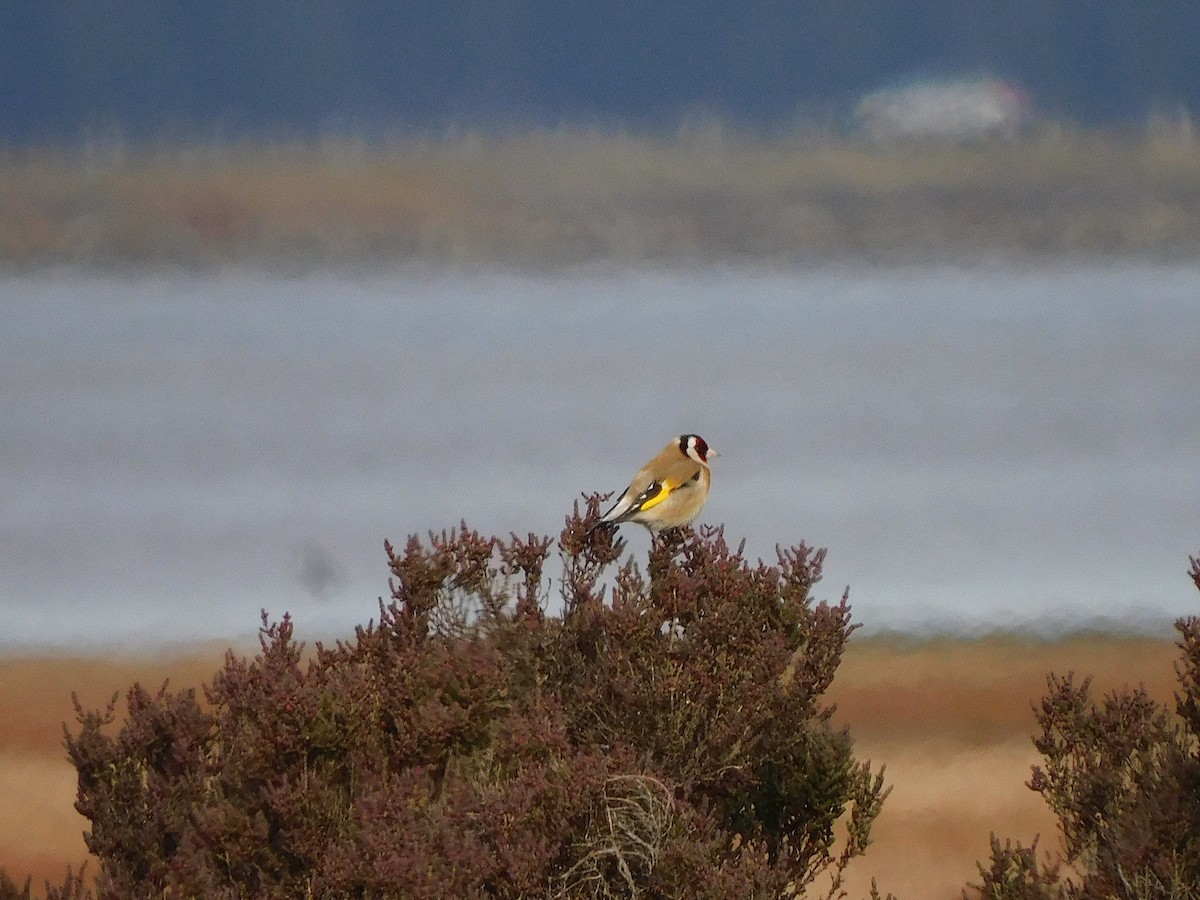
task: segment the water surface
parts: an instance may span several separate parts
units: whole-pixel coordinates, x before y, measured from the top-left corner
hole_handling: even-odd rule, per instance
[[[752,555],[773,558],[774,546],[804,540],[831,550],[818,597],[834,601],[849,583],[856,618],[873,631],[1033,627],[1046,630],[1102,624],[1158,632],[1200,605],[1185,569],[1200,546],[1200,268],[1133,265],[976,268],[583,270],[550,274],[416,268],[383,275],[324,274],[292,280],[256,273],[107,276],[66,271],[0,279],[0,638],[6,646],[151,644],[252,634],[261,608],[295,613],[302,637],[344,634],[378,613],[376,599],[387,591],[382,542],[466,521],[486,532],[555,533],[579,493],[619,489],[643,460],[679,431],[698,431],[722,452],[703,521],[722,524]],[[630,528],[632,552],[644,554],[648,541]]]

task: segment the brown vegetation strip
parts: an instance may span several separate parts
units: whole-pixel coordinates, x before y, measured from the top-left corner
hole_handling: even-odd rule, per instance
[[[1032,705],[1045,694],[1047,673],[1092,676],[1094,694],[1144,684],[1152,697],[1172,707],[1177,683],[1173,667],[1179,651],[1171,640],[1091,635],[1050,642],[1007,636],[972,640],[941,639],[914,643],[884,639],[854,639],[828,695],[838,707],[838,718],[858,739],[919,740],[936,737],[971,743],[988,743],[1031,734],[1035,726]]]
[[[1081,133],[1051,126],[1018,141],[873,145],[823,133],[756,137],[713,126],[659,136],[574,130],[418,139],[378,145],[331,139],[317,144],[147,148],[119,145],[73,153],[49,148],[0,154],[0,265],[22,268],[65,262],[92,265],[263,263],[290,268],[346,264],[388,264],[408,259],[554,266],[599,260],[627,262],[743,261],[781,263],[843,257],[905,261],[1003,255],[1125,254],[1188,259],[1200,255],[1200,142],[1188,136]]]
[[[1056,822],[1038,795],[1026,787],[1032,766],[1040,760],[1030,740],[1036,726],[1032,707],[1045,693],[1047,672],[1092,676],[1095,695],[1143,684],[1152,696],[1172,708],[1178,648],[1169,640],[1091,635],[1051,642],[1012,637],[912,642],[877,639],[853,641],[828,695],[838,706],[835,721],[848,727],[856,740],[856,755],[887,766],[887,781],[894,787],[875,826],[873,845],[850,871],[850,897],[865,897],[872,877],[903,900],[960,898],[963,886],[979,880],[975,862],[988,856],[990,834],[1027,845],[1039,835],[1042,849],[1058,848]]]
[[[905,898],[958,898],[961,887],[976,877],[975,861],[987,855],[990,832],[1027,843],[1040,832],[1045,847],[1055,846],[1054,822],[1036,795],[1024,786],[1036,757],[1029,740],[1034,724],[1030,705],[1043,695],[1046,672],[1092,674],[1097,691],[1144,683],[1153,696],[1170,704],[1176,682],[1172,666],[1177,651],[1171,641],[1099,635],[1049,642],[1010,637],[914,642],[873,639],[854,639],[829,695],[838,705],[836,721],[849,727],[858,744],[858,755],[886,765],[893,791],[876,826],[875,839],[866,856],[849,868],[851,897],[864,897],[874,875],[882,888]],[[222,649],[209,648],[169,658],[116,659],[18,656],[0,660],[0,811],[0,865],[16,876],[60,878],[65,868],[86,858],[81,835],[87,823],[73,811],[74,774],[62,751],[62,723],[74,721],[70,692],[78,692],[86,707],[99,707],[137,681],[154,688],[170,677],[172,688],[197,686],[208,679],[221,663]]]

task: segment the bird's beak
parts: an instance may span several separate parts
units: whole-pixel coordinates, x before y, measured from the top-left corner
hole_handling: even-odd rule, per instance
[[[714,458],[722,455],[717,451],[715,449],[709,448],[706,455],[706,460]]]

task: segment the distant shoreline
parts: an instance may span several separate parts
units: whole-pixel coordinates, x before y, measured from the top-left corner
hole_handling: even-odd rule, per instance
[[[200,269],[245,263],[290,272],[342,266],[384,267],[407,262],[555,267],[601,262],[644,264],[738,263],[788,265],[840,260],[893,263],[1126,258],[1176,262],[1200,259],[1200,140],[1189,134],[1083,132],[1050,126],[1012,141],[871,143],[832,134],[753,136],[714,125],[665,135],[571,129],[500,134],[473,133],[376,143],[335,138],[309,143],[142,146],[117,143],[77,150],[50,148],[0,151],[0,270],[23,272],[64,264],[102,269],[177,266]]]

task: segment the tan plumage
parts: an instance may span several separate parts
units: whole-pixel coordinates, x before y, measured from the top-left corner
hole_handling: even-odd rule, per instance
[[[614,526],[624,522],[635,522],[643,525],[653,532],[686,525],[692,522],[704,506],[710,489],[711,477],[708,461],[719,454],[697,435],[685,434],[671,442],[658,454],[643,466],[613,506],[601,518],[597,524]]]

